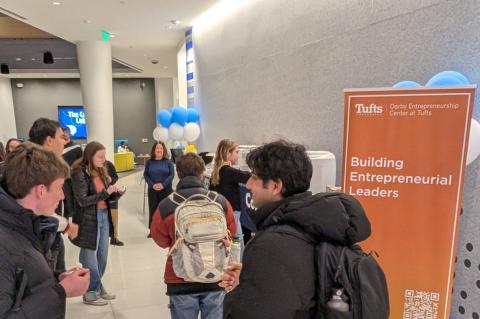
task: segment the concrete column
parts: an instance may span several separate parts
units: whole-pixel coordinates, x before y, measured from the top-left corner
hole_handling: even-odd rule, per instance
[[[13,137],[17,137],[17,132],[15,118],[14,107],[12,93],[11,82],[9,78],[0,77],[0,141],[4,142],[4,147],[8,139]]]
[[[77,43],[77,54],[79,65],[83,102],[85,106],[88,135],[87,141],[97,141],[103,144],[106,148],[107,159],[113,162],[114,144],[113,108],[112,65],[111,48],[110,43],[101,41],[81,41]]]

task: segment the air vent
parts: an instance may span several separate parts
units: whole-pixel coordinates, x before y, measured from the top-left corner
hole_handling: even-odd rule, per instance
[[[27,20],[27,18],[20,15],[14,12],[9,10],[2,7],[0,7],[0,11],[1,11],[8,14],[8,15],[13,16],[20,19],[25,20]]]

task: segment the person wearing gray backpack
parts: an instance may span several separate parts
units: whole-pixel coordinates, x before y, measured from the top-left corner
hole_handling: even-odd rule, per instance
[[[172,319],[197,319],[200,312],[202,319],[222,319],[224,293],[219,284],[223,268],[227,266],[233,258],[231,237],[236,231],[236,225],[231,204],[222,195],[206,189],[202,180],[205,169],[205,165],[201,157],[193,153],[186,153],[176,164],[177,173],[180,180],[174,193],[162,200],[154,213],[150,233],[155,242],[162,248],[169,248],[169,256],[166,263],[164,278],[166,284],[170,302],[169,306]]]

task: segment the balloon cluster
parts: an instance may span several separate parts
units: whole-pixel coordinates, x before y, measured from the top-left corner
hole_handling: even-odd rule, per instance
[[[470,83],[468,79],[462,74],[458,72],[454,71],[442,71],[431,78],[425,85],[425,87],[433,87],[452,86],[456,86],[469,85]],[[419,83],[412,81],[402,81],[393,85],[394,88],[412,88],[423,87]]]
[[[443,71],[433,76],[425,85],[425,87],[443,87],[462,86],[470,84],[469,80],[462,74],[458,72],[454,71]],[[469,164],[475,160],[480,154],[480,123],[473,118],[471,121],[469,143],[466,162]],[[412,81],[401,81],[392,86],[395,88],[417,88],[422,87],[419,83]]]
[[[157,113],[157,122],[161,125],[155,128],[153,132],[154,140],[166,142],[170,139],[176,141],[184,139],[189,142],[193,142],[199,138],[200,134],[200,128],[197,123],[200,117],[198,111],[194,108],[186,108],[177,106],[167,110],[162,110]]]

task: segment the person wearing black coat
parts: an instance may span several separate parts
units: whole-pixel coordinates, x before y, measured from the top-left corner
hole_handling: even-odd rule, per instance
[[[53,214],[58,201],[63,198],[62,187],[64,178],[69,175],[69,169],[61,159],[53,153],[26,141],[14,151],[7,156],[5,175],[0,178],[0,318],[17,319],[38,318],[61,319],[65,318],[65,307],[66,297],[73,297],[82,295],[87,289],[89,281],[89,269],[73,269],[67,272],[54,274],[47,263],[45,254],[51,247],[41,240],[45,231],[57,232],[58,224],[50,229],[42,227],[42,218]]]
[[[73,193],[75,200],[73,221],[79,225],[78,237],[71,242],[81,248],[79,258],[81,263],[90,270],[90,285],[87,292],[83,297],[84,304],[101,306],[108,304],[107,300],[115,299],[115,295],[109,294],[103,285],[101,280],[106,268],[109,244],[109,237],[113,234],[112,219],[109,204],[111,195],[117,192],[117,187],[111,184],[112,180],[105,167],[105,147],[97,142],[90,142],[84,150],[83,157],[74,164],[72,171],[72,179]]]
[[[109,204],[112,217],[113,237],[111,237],[110,244],[117,246],[124,246],[124,243],[118,239],[119,228],[118,223],[119,214],[118,209],[118,198],[111,199]],[[110,184],[115,185],[119,178],[117,172],[113,163],[107,160],[105,164],[108,174],[112,180]]]
[[[242,264],[235,264],[228,267],[223,276],[221,285],[228,291],[224,303],[224,319],[305,319],[310,318],[315,308],[316,277],[315,264],[315,256],[313,245],[303,239],[293,236],[277,225],[289,225],[302,232],[317,241],[328,241],[345,245],[362,241],[370,235],[370,224],[359,202],[349,195],[336,193],[324,193],[313,195],[308,191],[312,174],[312,165],[303,146],[282,141],[277,141],[258,148],[250,152],[247,157],[247,162],[252,171],[252,175],[246,186],[252,193],[253,205],[259,209],[251,215],[258,231],[246,247]]]
[[[241,226],[241,197],[239,183],[246,183],[250,176],[250,173],[246,171],[242,171],[232,166],[238,164],[239,156],[239,145],[230,139],[223,139],[218,144],[214,160],[214,165],[210,182],[210,189],[216,191],[226,197],[231,204],[234,210],[234,214],[237,225],[237,230],[235,234],[233,234],[236,239],[240,241],[241,247],[241,255],[243,255],[244,245],[247,243],[251,236],[251,232],[248,228]]]

